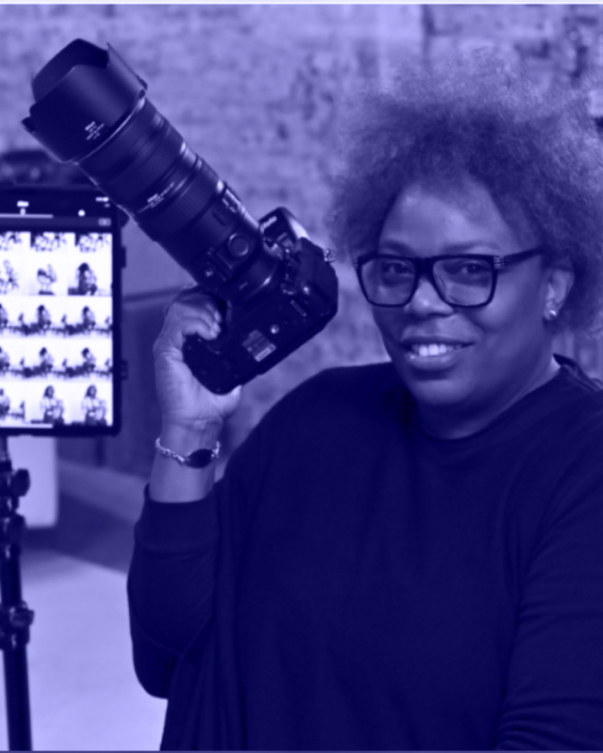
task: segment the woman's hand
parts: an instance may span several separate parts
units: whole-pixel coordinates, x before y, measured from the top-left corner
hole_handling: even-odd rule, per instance
[[[240,401],[241,386],[224,395],[217,395],[208,390],[195,378],[183,359],[182,348],[185,338],[189,335],[197,334],[205,340],[212,340],[220,333],[222,316],[214,300],[199,292],[198,288],[186,288],[180,291],[168,308],[162,329],[154,345],[154,353],[156,388],[164,426],[195,428],[224,422],[236,409]]]

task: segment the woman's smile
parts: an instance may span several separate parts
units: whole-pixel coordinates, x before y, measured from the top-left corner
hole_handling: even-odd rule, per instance
[[[416,344],[401,344],[402,356],[409,368],[430,373],[445,372],[459,364],[473,345],[454,344],[433,341]]]

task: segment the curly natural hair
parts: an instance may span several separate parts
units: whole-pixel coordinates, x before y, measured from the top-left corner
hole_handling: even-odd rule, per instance
[[[338,252],[352,258],[362,251],[375,249],[385,217],[397,195],[413,184],[436,181],[451,186],[468,176],[486,186],[508,224],[517,228],[518,209],[541,237],[550,265],[570,265],[575,275],[574,285],[556,323],[556,330],[567,329],[582,333],[595,332],[603,328],[603,143],[589,112],[588,90],[558,83],[546,88],[536,86],[518,67],[512,68],[495,56],[482,53],[429,67],[416,62],[401,69],[388,89],[359,91],[347,111],[346,126],[341,131],[340,146],[341,168],[334,182],[331,207],[325,220]]]

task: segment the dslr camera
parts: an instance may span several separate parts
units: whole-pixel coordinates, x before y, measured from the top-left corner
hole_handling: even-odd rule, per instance
[[[322,330],[337,312],[338,284],[329,253],[312,243],[297,220],[287,209],[278,208],[257,221],[246,209],[236,194],[187,143],[146,97],[147,85],[109,44],[105,50],[79,38],[65,47],[39,71],[32,81],[33,104],[29,116],[22,121],[26,129],[61,162],[74,164],[192,276],[201,292],[214,298],[225,319],[222,333],[212,341],[188,336],[183,347],[183,357],[196,378],[213,393],[223,394],[265,372]]]

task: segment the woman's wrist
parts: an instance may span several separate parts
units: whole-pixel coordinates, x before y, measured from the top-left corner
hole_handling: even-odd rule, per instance
[[[204,498],[213,489],[215,474],[215,461],[205,468],[193,468],[182,465],[172,458],[164,457],[157,452],[150,477],[149,494],[152,500],[160,502],[189,502]],[[193,423],[183,423],[164,420],[159,438],[161,445],[175,453],[185,456],[196,450],[204,448],[213,449],[222,429],[223,422],[219,420],[202,421]]]
[[[162,445],[175,452],[185,455],[200,448],[213,448],[221,433],[224,424],[220,419],[205,421],[198,421],[186,423],[163,420],[159,438]]]

